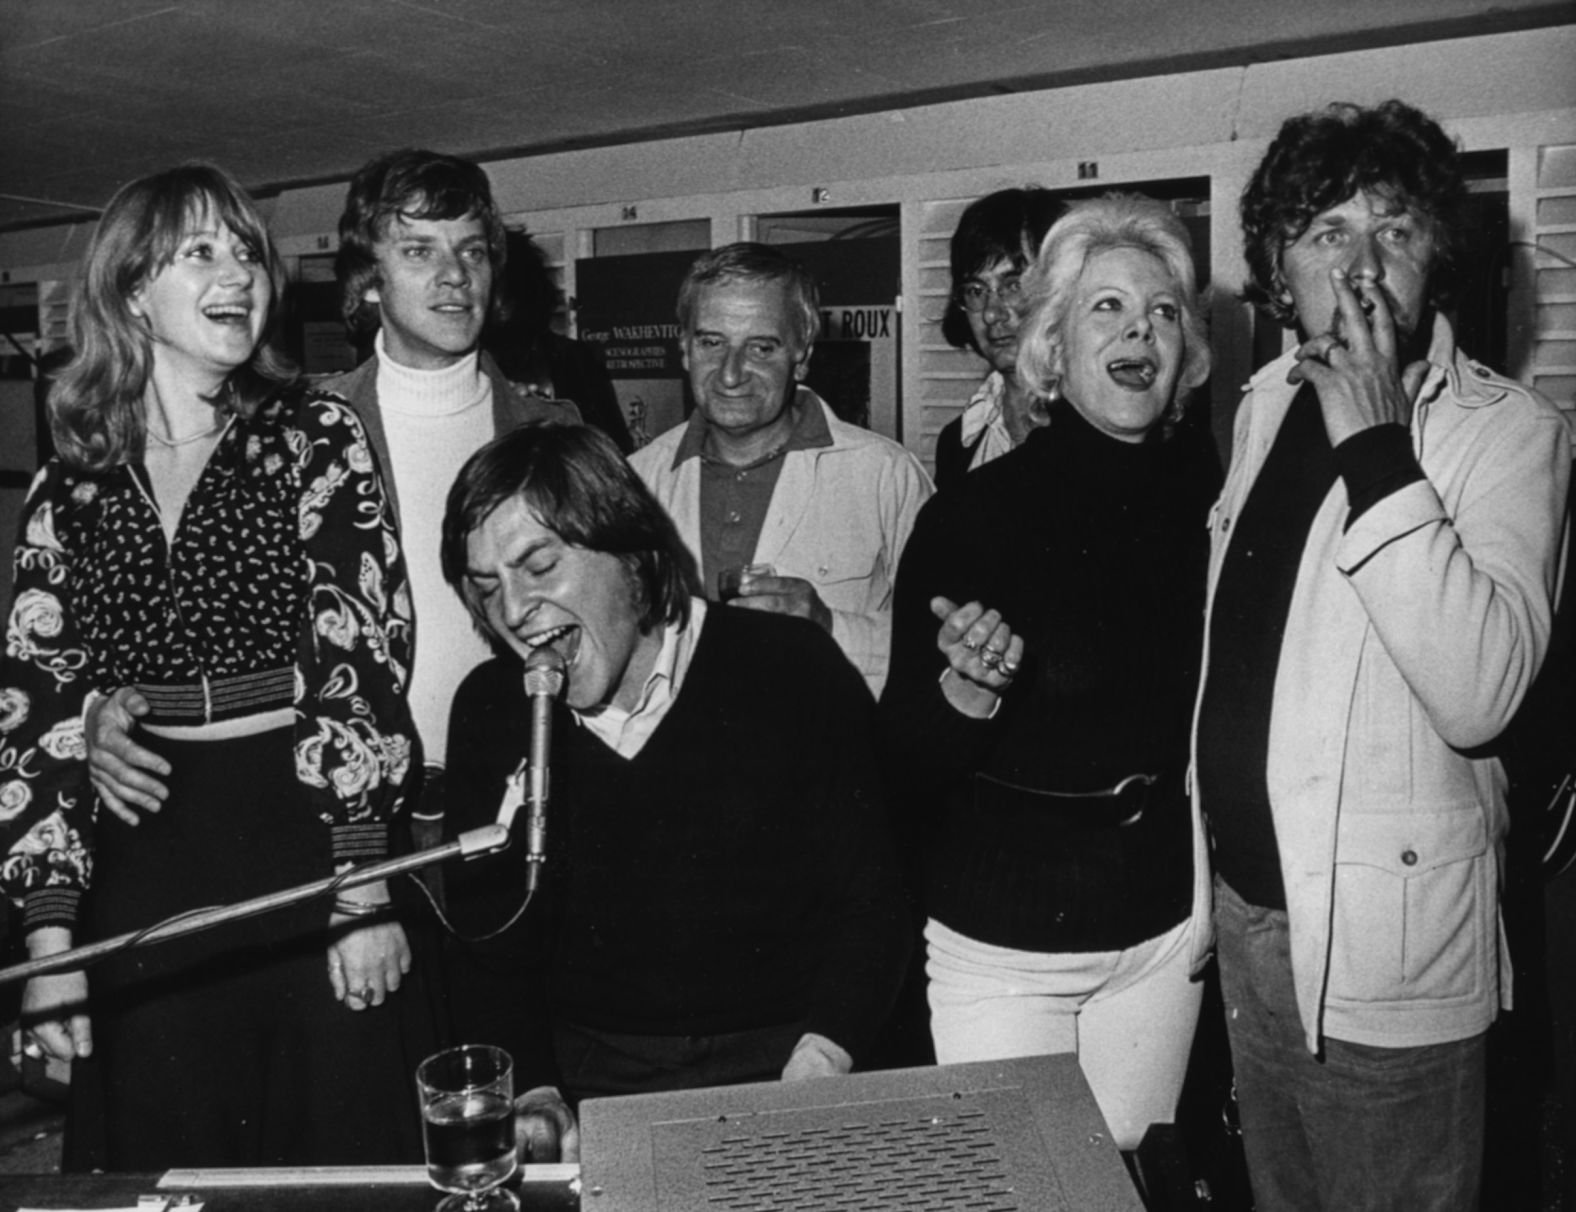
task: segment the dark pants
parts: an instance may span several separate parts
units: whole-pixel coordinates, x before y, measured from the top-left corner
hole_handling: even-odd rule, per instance
[[[612,1033],[560,1022],[553,1027],[554,1050],[566,1097],[576,1105],[584,1098],[665,1091],[778,1080],[804,1029],[800,1024],[704,1036],[655,1036]]]
[[[1248,905],[1225,882],[1217,880],[1215,913],[1219,967],[1247,1161],[1257,1212],[1477,1212],[1482,1168],[1486,1087],[1484,1035],[1437,1045],[1388,1049],[1325,1038],[1319,1055],[1308,1052],[1293,985],[1286,913]]]

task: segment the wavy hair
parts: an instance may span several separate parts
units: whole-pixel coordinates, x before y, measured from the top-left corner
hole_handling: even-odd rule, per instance
[[[1189,395],[1209,376],[1212,357],[1197,289],[1190,242],[1184,225],[1165,204],[1137,194],[1114,193],[1072,204],[1050,230],[1025,278],[1025,317],[1019,331],[1018,377],[1026,389],[1039,394],[1052,395],[1063,370],[1063,330],[1079,280],[1091,256],[1115,248],[1133,248],[1152,254],[1164,264],[1175,285],[1181,314],[1183,363],[1165,421],[1172,425],[1182,416]]]
[[[1020,274],[1029,266],[1053,223],[1063,213],[1064,203],[1048,190],[1036,187],[1003,189],[979,198],[963,211],[950,242],[950,268],[951,290],[941,324],[942,337],[952,346],[980,353],[967,315],[956,295],[966,281],[1006,259]]]
[[[495,203],[487,174],[479,164],[460,157],[407,147],[369,161],[353,176],[339,222],[339,247],[334,261],[343,318],[351,333],[366,334],[376,329],[380,319],[378,306],[364,299],[367,290],[381,285],[376,248],[394,218],[441,221],[474,218],[481,220],[495,283],[489,303],[489,322],[500,323],[506,318],[504,297],[498,281],[507,260],[507,233]]]
[[[206,222],[220,221],[253,248],[266,270],[272,291],[260,338],[249,360],[230,374],[215,404],[245,417],[296,377],[294,369],[273,343],[286,281],[283,265],[253,201],[225,171],[207,162],[191,162],[132,181],[120,189],[108,203],[89,242],[70,316],[71,344],[77,354],[56,380],[49,397],[50,426],[60,458],[69,465],[84,471],[101,471],[141,456],[147,439],[143,399],[153,367],[153,343],[145,321],[131,311],[131,297],[172,262],[184,237]]]
[[[1432,227],[1435,254],[1429,277],[1430,299],[1438,306],[1448,306],[1457,286],[1458,257],[1466,230],[1467,191],[1456,145],[1433,119],[1398,99],[1369,108],[1342,102],[1285,121],[1241,197],[1240,212],[1249,277],[1242,296],[1287,328],[1295,327],[1296,318],[1281,271],[1283,251],[1306,231],[1315,217],[1364,191],[1426,219]]]
[[[705,253],[694,262],[680,287],[676,310],[682,333],[692,333],[697,296],[702,288],[739,282],[782,282],[788,291],[801,354],[809,350],[818,334],[820,321],[818,288],[813,277],[799,262],[772,246],[750,242],[738,242]]]
[[[441,533],[440,561],[444,578],[460,597],[482,634],[492,633],[467,577],[469,536],[500,506],[512,498],[521,498],[538,520],[566,543],[617,557],[631,573],[643,632],[664,624],[688,622],[691,596],[700,594],[696,563],[665,510],[608,437],[596,428],[580,425],[529,424],[501,434],[469,457],[449,491]]]

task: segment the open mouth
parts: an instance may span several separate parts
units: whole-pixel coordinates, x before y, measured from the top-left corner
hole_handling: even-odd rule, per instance
[[[566,668],[572,665],[579,648],[581,630],[577,625],[567,624],[545,630],[523,638],[522,642],[531,650],[550,647],[563,658]]]
[[[1143,391],[1149,389],[1157,379],[1158,367],[1154,360],[1147,358],[1126,358],[1114,360],[1106,365],[1107,372],[1111,379],[1119,385],[1131,391]]]
[[[249,320],[251,313],[251,307],[240,304],[222,304],[203,308],[203,313],[205,317],[216,323],[245,325]]]

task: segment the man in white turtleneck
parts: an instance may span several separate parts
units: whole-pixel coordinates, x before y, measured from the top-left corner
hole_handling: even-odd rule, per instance
[[[418,626],[409,698],[423,749],[427,777],[411,823],[419,847],[439,841],[443,816],[442,783],[450,703],[461,679],[491,652],[444,581],[439,566],[439,533],[449,487],[465,459],[501,431],[533,421],[578,422],[580,414],[573,403],[539,397],[507,381],[478,345],[494,303],[494,280],[504,261],[505,235],[484,170],[470,160],[408,148],[381,157],[364,166],[352,180],[339,224],[340,244],[336,264],[345,321],[354,333],[375,333],[375,355],[355,370],[323,380],[318,387],[346,396],[361,417],[398,513]],[[89,719],[90,763],[98,792],[113,805],[155,812],[164,796],[164,762],[130,737],[141,705],[132,691]]]
[[[494,281],[504,259],[505,235],[484,170],[470,160],[407,148],[364,165],[351,182],[341,220],[336,270],[346,322],[356,332],[376,331],[375,356],[353,372],[328,379],[320,386],[348,397],[364,421],[398,511],[418,626],[410,699],[427,766],[427,786],[412,818],[419,845],[437,841],[443,813],[439,773],[444,765],[450,702],[462,678],[491,652],[443,580],[439,566],[440,529],[448,490],[465,459],[499,432],[531,421],[579,421],[574,404],[538,397],[505,380],[479,343],[494,302]]]

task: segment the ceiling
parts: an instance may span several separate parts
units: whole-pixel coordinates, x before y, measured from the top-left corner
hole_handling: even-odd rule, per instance
[[[486,159],[810,119],[1097,80],[1560,24],[1576,22],[1575,0],[53,0],[0,0],[0,231],[83,218],[129,178],[194,156],[216,160],[260,196],[293,185],[344,180],[367,158],[398,145],[421,145]]]

